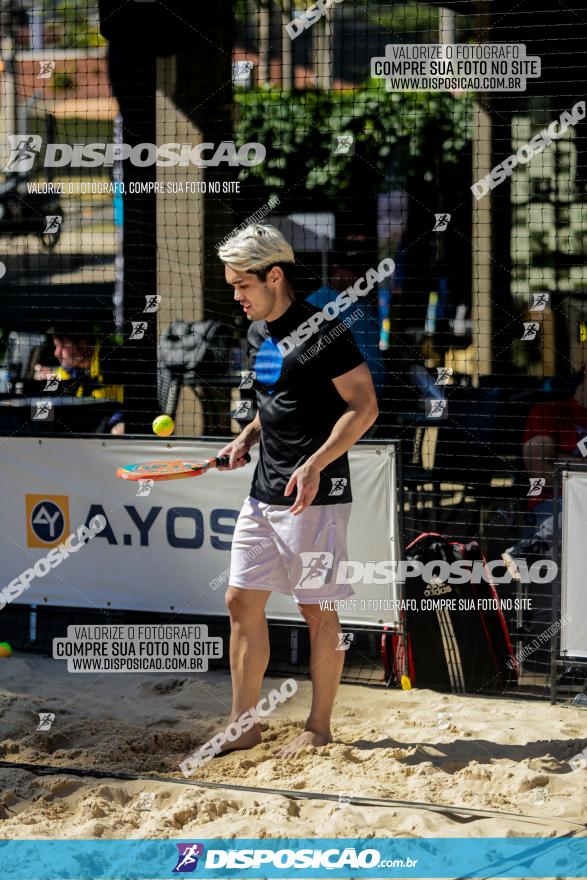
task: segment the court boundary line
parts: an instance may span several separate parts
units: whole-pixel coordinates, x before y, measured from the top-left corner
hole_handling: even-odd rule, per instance
[[[321,800],[339,803],[339,795],[318,792],[251,786],[175,778],[155,774],[146,776],[120,771],[106,771],[73,767],[61,767],[49,764],[36,764],[24,762],[0,761],[0,769],[18,769],[38,775],[69,775],[83,778],[110,779],[125,781],[155,782],[224,791],[235,791],[244,793],[276,795],[297,800]],[[345,803],[361,806],[420,809],[455,817],[470,816],[472,821],[475,817],[493,818],[498,817],[506,817],[520,821],[549,825],[553,822],[560,821],[575,827],[576,831],[570,833],[578,833],[579,829],[587,833],[587,823],[582,823],[562,817],[544,817],[497,810],[447,805],[424,802],[355,796],[345,797]]]

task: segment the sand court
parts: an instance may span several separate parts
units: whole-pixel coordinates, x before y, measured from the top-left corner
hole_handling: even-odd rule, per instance
[[[197,833],[200,837],[357,836],[473,837],[554,836],[581,829],[587,814],[587,762],[577,757],[587,746],[587,712],[584,708],[533,701],[454,696],[423,690],[402,691],[354,685],[341,686],[334,713],[334,741],[319,751],[303,753],[286,761],[277,757],[278,750],[302,728],[310,698],[310,682],[299,678],[297,693],[264,720],[263,742],[253,749],[213,759],[193,773],[193,780],[266,789],[262,792],[189,787],[148,779],[149,775],[184,779],[178,765],[189,753],[224,728],[230,702],[230,679],[224,672],[211,672],[204,677],[168,675],[69,675],[60,662],[27,654],[3,660],[0,670],[0,760],[145,776],[131,781],[62,775],[42,776],[14,767],[0,767],[0,839],[173,837]],[[296,799],[278,794],[279,789],[301,794],[324,794],[331,799]],[[403,802],[389,805],[352,803],[361,798]],[[280,678],[266,678],[263,693],[280,686]],[[440,813],[416,805],[425,803],[447,808]]]

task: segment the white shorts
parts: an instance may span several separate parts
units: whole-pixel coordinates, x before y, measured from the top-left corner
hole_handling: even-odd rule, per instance
[[[316,604],[325,599],[345,599],[355,593],[349,584],[337,584],[336,575],[339,561],[347,560],[347,529],[351,503],[309,506],[298,516],[292,515],[288,506],[267,504],[249,496],[244,503],[235,527],[231,553],[230,585],[242,589],[268,590],[290,596],[299,604]]]

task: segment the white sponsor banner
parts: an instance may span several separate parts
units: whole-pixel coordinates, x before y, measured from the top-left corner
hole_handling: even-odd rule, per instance
[[[73,540],[79,550],[63,557],[54,549],[59,565],[43,564],[13,600],[18,603],[122,609],[225,616],[224,595],[227,586],[232,532],[244,498],[248,495],[258,453],[247,467],[230,472],[211,471],[199,477],[152,483],[120,480],[114,475],[118,466],[158,459],[203,461],[219,453],[222,441],[127,440],[114,438],[2,438],[0,445],[0,489],[4,502],[0,509],[1,589],[8,585],[96,516],[106,517],[106,527],[85,544],[79,536]],[[348,531],[349,560],[398,560],[399,538],[397,530],[395,448],[391,444],[356,445],[350,453],[351,477],[354,500]],[[353,585],[355,602],[339,613],[344,622],[395,624],[397,620],[397,596],[391,578],[386,583]],[[293,598],[273,594],[268,605],[268,616],[277,619],[300,620]]]
[[[587,569],[587,543],[585,539],[585,524],[587,520],[587,474],[578,472],[566,471],[563,475],[563,493],[561,579],[562,600],[561,611],[562,615],[569,614],[570,620],[561,632],[561,651],[573,657],[587,658],[587,591],[585,587],[585,573]]]

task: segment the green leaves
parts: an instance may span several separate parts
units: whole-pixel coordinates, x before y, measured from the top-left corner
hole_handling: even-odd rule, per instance
[[[437,167],[438,162],[449,165],[456,164],[470,144],[472,132],[473,95],[454,96],[446,93],[387,93],[379,81],[371,80],[365,88],[336,91],[309,90],[304,92],[286,93],[272,87],[236,93],[235,100],[238,109],[235,135],[238,142],[259,141],[267,147],[267,158],[262,165],[240,170],[240,179],[282,191],[293,187],[331,198],[350,188],[377,193],[393,165],[407,176],[422,176]],[[352,134],[355,142],[355,156],[334,153],[332,146],[337,135]]]

